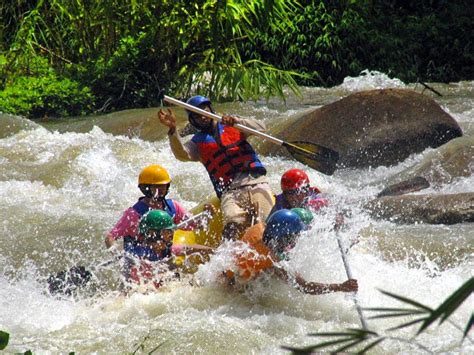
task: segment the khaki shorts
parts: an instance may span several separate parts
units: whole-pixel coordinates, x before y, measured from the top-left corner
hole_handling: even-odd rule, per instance
[[[232,222],[249,226],[258,222],[264,222],[268,216],[274,204],[274,196],[268,183],[261,183],[254,185],[248,185],[226,191],[221,197],[221,208],[224,218],[224,224]]]

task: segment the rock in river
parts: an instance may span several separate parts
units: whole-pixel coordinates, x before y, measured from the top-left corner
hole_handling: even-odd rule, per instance
[[[305,141],[314,142],[333,149],[340,153],[339,165],[347,167],[363,167],[395,164],[404,160],[411,154],[420,152],[429,147],[437,147],[457,137],[462,136],[462,131],[457,122],[436,103],[432,98],[407,89],[382,89],[359,92],[335,102],[305,113],[294,120],[271,131],[274,135],[287,141]],[[269,143],[263,143],[260,150],[263,154],[271,154],[286,155],[285,149]]]
[[[452,224],[468,222],[474,222],[474,192],[468,192],[466,193],[435,195],[415,195],[387,196],[375,199],[365,204],[365,207],[374,218],[385,219],[398,223],[417,223],[442,224]]]

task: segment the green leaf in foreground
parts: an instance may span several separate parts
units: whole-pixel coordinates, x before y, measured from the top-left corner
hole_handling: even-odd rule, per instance
[[[401,324],[395,325],[386,331],[391,331],[407,327],[422,322],[421,326],[417,333],[418,335],[425,330],[435,321],[440,318],[440,325],[470,296],[474,293],[474,278],[471,278],[455,291],[442,303],[436,309],[432,309],[418,302],[408,298],[384,291],[380,291],[388,296],[413,307],[414,308],[391,308],[385,307],[363,308],[367,311],[380,312],[369,319],[393,318],[410,316],[415,318]],[[299,348],[295,347],[284,346],[281,348],[292,351],[295,354],[308,354],[320,349],[332,348],[331,352],[340,352],[347,351],[362,354],[367,352],[375,347],[385,340],[390,339],[405,342],[425,351],[432,352],[427,348],[413,339],[405,339],[379,334],[373,331],[356,328],[342,331],[307,334],[310,336],[328,337],[332,339],[315,344]],[[463,339],[467,336],[474,324],[474,314],[471,314],[470,318],[464,330],[450,321],[454,326],[463,332]],[[473,341],[468,337],[471,342]]]
[[[9,333],[8,333],[1,331],[0,332],[0,350],[4,350],[7,346],[9,341]]]
[[[439,307],[432,311],[431,315],[424,321],[419,330],[417,334],[420,334],[436,320],[440,317],[440,325],[474,292],[474,277],[472,277],[457,290],[446,299]],[[468,324],[463,336],[466,336],[473,324],[472,314]]]

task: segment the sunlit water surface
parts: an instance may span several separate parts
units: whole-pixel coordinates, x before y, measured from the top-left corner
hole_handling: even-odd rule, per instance
[[[305,296],[278,281],[265,277],[244,290],[232,290],[217,282],[217,275],[228,265],[230,252],[225,246],[208,264],[201,266],[194,278],[170,283],[155,293],[136,293],[124,298],[118,290],[119,270],[115,264],[95,271],[100,284],[94,295],[57,299],[48,294],[45,279],[49,274],[79,264],[89,268],[111,258],[103,243],[104,234],[139,196],[136,180],[138,172],[147,164],[158,163],[168,168],[173,178],[170,195],[190,208],[207,198],[213,189],[201,164],[179,162],[174,159],[163,133],[158,141],[146,141],[131,135],[113,135],[96,126],[85,131],[62,126],[46,125],[49,129],[23,119],[0,114],[0,216],[0,329],[11,334],[8,350],[12,352],[31,350],[38,353],[124,353],[136,350],[163,353],[283,353],[282,345],[302,346],[315,343],[317,339],[306,334],[361,326],[350,295]],[[334,233],[330,229],[338,205],[351,210],[348,227],[341,235],[347,244],[357,236],[359,240],[348,255],[353,274],[359,281],[358,301],[365,307],[400,306],[396,302],[380,293],[380,289],[410,297],[432,307],[436,306],[473,274],[474,229],[472,224],[444,225],[398,225],[372,219],[359,207],[386,186],[384,180],[422,161],[433,149],[429,149],[395,166],[361,170],[342,170],[329,177],[309,169],[310,179],[333,200],[332,207],[318,219],[314,228],[300,239],[287,266],[291,270],[298,271],[308,280],[327,282],[343,282],[346,276]],[[277,100],[254,103],[236,103],[217,106],[218,110],[263,120],[268,124],[277,125],[304,110],[332,102],[353,92],[374,88],[409,87],[421,92],[423,88],[403,83],[379,73],[367,73],[330,89],[302,88],[303,98],[289,97],[286,106]],[[468,137],[474,134],[474,81],[449,84],[430,84],[445,95],[441,98],[425,91],[457,120]],[[434,352],[474,353],[474,346],[468,339],[461,345],[462,331],[447,323],[439,327],[434,326],[415,339]],[[263,157],[272,187],[278,193],[280,176],[286,169],[303,166],[296,162],[279,158]],[[440,193],[473,192],[472,164],[471,175],[427,192]],[[383,343],[374,353],[424,353],[422,349],[392,339]],[[461,327],[466,324],[474,305],[471,296],[450,319]],[[369,320],[370,329],[381,332],[399,322],[392,320]],[[414,328],[393,332],[393,336],[408,339],[416,332]],[[126,126],[126,114],[121,114],[122,125]],[[156,122],[156,130],[164,129]]]

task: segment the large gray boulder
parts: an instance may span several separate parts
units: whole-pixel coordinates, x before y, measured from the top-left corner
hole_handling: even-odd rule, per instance
[[[365,204],[365,207],[374,218],[389,220],[393,222],[406,224],[413,223],[444,224],[452,224],[468,222],[474,222],[474,192],[439,195],[417,195],[387,196],[375,199]]]
[[[411,167],[397,174],[389,179],[388,184],[394,184],[412,180],[416,177],[422,177],[428,182],[429,186],[439,188],[445,185],[453,183],[455,180],[468,177],[472,175],[474,170],[474,136],[466,136],[453,140],[439,148],[430,152],[424,156],[422,161]]]
[[[307,141],[317,143],[335,150],[340,153],[339,165],[347,167],[363,167],[395,164],[406,159],[411,154],[420,152],[429,147],[437,147],[457,137],[462,136],[462,130],[454,119],[448,114],[432,99],[426,96],[407,89],[383,89],[360,92],[351,95],[338,101],[306,113],[286,124],[270,130],[272,134],[287,141]],[[264,154],[288,155],[283,148],[267,143],[260,145],[260,151]]]

